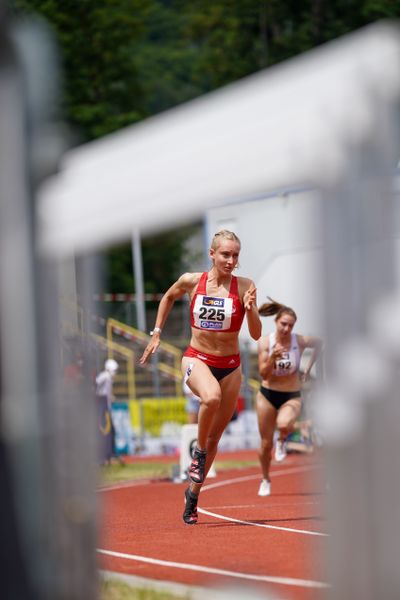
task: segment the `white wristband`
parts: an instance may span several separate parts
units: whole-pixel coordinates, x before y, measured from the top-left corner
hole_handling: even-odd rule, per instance
[[[150,336],[153,336],[154,333],[159,333],[159,335],[162,331],[162,329],[158,327],[153,327],[155,328],[151,331],[150,332]]]

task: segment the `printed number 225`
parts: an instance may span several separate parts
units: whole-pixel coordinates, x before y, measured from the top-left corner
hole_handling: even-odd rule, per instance
[[[208,308],[204,307],[200,307],[199,314],[200,319],[214,320],[223,321],[225,316],[224,311],[223,309]]]

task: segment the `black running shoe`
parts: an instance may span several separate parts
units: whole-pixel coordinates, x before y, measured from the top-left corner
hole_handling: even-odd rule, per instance
[[[189,486],[185,492],[185,509],[183,515],[183,521],[187,524],[191,525],[196,524],[198,520],[198,516],[197,507],[198,497],[191,492]]]
[[[192,462],[189,468],[188,472],[190,480],[194,483],[199,484],[203,483],[205,476],[205,464],[207,455],[206,451],[202,451],[197,448],[193,452],[193,457]]]

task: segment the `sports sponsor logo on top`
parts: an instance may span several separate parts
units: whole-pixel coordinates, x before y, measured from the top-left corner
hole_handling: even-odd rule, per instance
[[[209,321],[203,321],[203,319],[200,323],[200,327],[203,329],[214,329],[212,330],[222,329],[222,324],[221,322]]]
[[[222,307],[224,306],[224,298],[217,298],[209,297],[205,296],[203,299],[203,305],[207,306]]]

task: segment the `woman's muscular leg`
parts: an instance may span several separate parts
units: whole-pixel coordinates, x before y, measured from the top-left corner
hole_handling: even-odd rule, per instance
[[[200,397],[200,404],[198,416],[198,432],[197,445],[200,450],[206,450],[207,441],[214,417],[219,408],[221,400],[221,389],[217,381],[208,367],[198,359],[187,357],[183,357],[182,362],[182,371],[185,376],[189,367],[191,370],[190,374],[186,381],[191,390]]]
[[[230,421],[236,407],[241,385],[241,369],[239,368],[234,371],[225,377],[219,382],[221,394],[221,399],[219,408],[214,416],[206,443],[207,455],[205,470],[207,474],[216,456],[219,441],[226,427]],[[191,483],[191,489],[193,493],[198,494],[201,488],[201,484],[197,484]]]
[[[256,405],[258,424],[261,440],[261,442],[258,454],[261,467],[264,479],[269,480],[269,474],[273,444],[273,436],[276,424],[278,411],[270,403],[259,391],[257,394]]]

